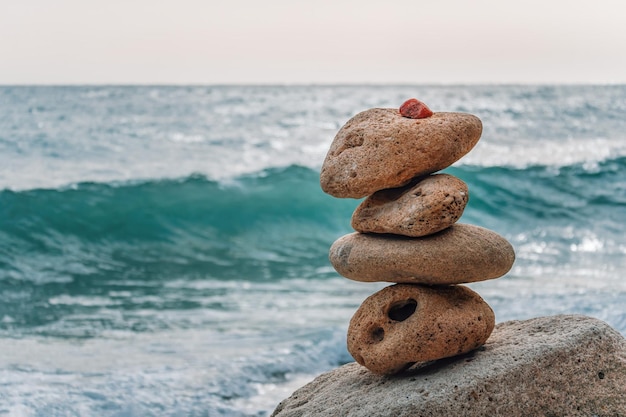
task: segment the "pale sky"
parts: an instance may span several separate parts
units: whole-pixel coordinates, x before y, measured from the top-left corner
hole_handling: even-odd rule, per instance
[[[626,83],[626,0],[392,0],[219,0],[0,0],[0,84],[208,84],[411,83]]]

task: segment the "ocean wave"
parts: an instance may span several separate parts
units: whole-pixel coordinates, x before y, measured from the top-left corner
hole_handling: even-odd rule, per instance
[[[292,275],[294,267],[306,261],[298,274],[309,274],[326,261],[324,253],[334,237],[346,229],[344,225],[356,203],[334,199],[320,191],[317,171],[300,167],[290,167],[283,170],[268,170],[253,176],[241,177],[226,184],[210,180],[201,176],[193,176],[178,180],[166,180],[114,185],[86,183],[63,189],[0,192],[0,277],[31,280],[62,281],[73,275],[87,276],[95,274],[104,278],[121,273],[129,279],[134,271],[143,271],[137,275],[157,277],[172,275],[191,275],[199,273],[224,279],[273,279]],[[38,269],[47,273],[32,273]]]
[[[290,166],[283,168],[274,168],[219,181],[196,175],[175,179],[102,183],[80,183],[55,189],[9,190],[0,191],[1,233],[34,241],[34,236],[42,236],[39,245],[54,244],[54,235],[72,236],[95,242],[126,241],[131,243],[146,241],[168,243],[183,235],[197,235],[204,228],[208,238],[237,234],[244,234],[271,226],[282,229],[286,233],[298,224],[300,229],[315,225],[341,231],[346,230],[342,225],[359,202],[351,199],[336,199],[320,191],[318,170],[302,166]],[[468,209],[480,224],[485,217],[497,217],[507,222],[527,218],[558,220],[571,219],[582,221],[600,207],[622,207],[625,203],[626,157],[616,157],[592,165],[581,163],[559,166],[537,164],[522,168],[499,166],[462,165],[450,167],[443,171],[463,179],[469,185],[471,198]]]
[[[572,224],[579,228],[592,227],[600,227],[608,231],[622,230],[623,208],[626,203],[626,157],[617,157],[592,165],[581,163],[557,167],[550,165],[533,165],[525,168],[468,166],[452,167],[445,171],[464,180],[469,186],[470,197],[465,219],[470,222],[484,224],[510,231],[523,229],[532,226],[564,226]]]
[[[59,189],[0,192],[0,288],[16,289],[28,282],[29,294],[17,292],[0,307],[0,317],[12,317],[11,326],[29,326],[41,324],[41,316],[29,316],[33,311],[23,298],[45,304],[52,322],[67,311],[101,307],[109,303],[116,309],[192,309],[207,303],[205,299],[198,304],[192,287],[172,288],[173,283],[203,280],[223,282],[276,282],[286,279],[326,279],[337,275],[328,265],[328,249],[336,238],[351,231],[350,218],[359,200],[334,198],[321,192],[318,171],[300,166],[291,166],[284,169],[272,169],[221,182],[197,175],[180,179],[108,184],[86,183]],[[559,168],[538,165],[524,169],[470,166],[450,167],[445,171],[464,180],[469,186],[470,200],[460,222],[480,225],[498,232],[513,243],[518,254],[517,271],[520,275],[536,273],[539,266],[546,274],[588,268],[587,262],[604,262],[608,265],[619,265],[626,250],[623,216],[626,203],[626,157],[605,161],[592,168],[579,164]],[[102,322],[103,328],[127,325],[113,317]],[[100,330],[91,323],[76,332],[87,336]],[[156,329],[168,326],[167,321],[154,320],[150,325]],[[168,291],[177,292],[176,298],[168,298]],[[208,288],[201,291],[211,293],[222,290]]]
[[[177,265],[185,265],[195,260],[231,267],[234,259],[255,258],[261,261],[289,263],[291,259],[305,259],[335,236],[349,231],[349,219],[359,200],[337,199],[323,193],[319,185],[319,171],[307,167],[291,166],[281,169],[270,169],[228,180],[215,181],[199,174],[179,179],[106,183],[83,183],[57,189],[38,189],[18,192],[6,190],[0,192],[0,237],[5,251],[12,253],[63,253],[67,255],[81,245],[100,249],[115,246],[122,248],[145,245],[152,248],[139,255],[136,260],[157,263],[168,260]],[[576,164],[561,167],[534,165],[523,169],[509,167],[455,166],[443,170],[464,180],[469,186],[470,200],[464,216],[464,221],[514,232],[519,226],[528,224],[560,226],[575,223],[577,227],[596,226],[609,230],[623,227],[623,208],[626,203],[626,157],[617,157],[594,165]]]

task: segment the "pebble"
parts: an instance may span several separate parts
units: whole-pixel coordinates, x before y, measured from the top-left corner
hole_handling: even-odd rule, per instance
[[[426,104],[414,98],[412,98],[404,102],[399,109],[400,114],[404,117],[415,119],[427,118],[433,115],[433,113]]]

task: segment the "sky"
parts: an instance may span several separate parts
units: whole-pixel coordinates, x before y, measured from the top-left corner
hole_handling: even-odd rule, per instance
[[[430,0],[218,0],[0,0],[0,84],[315,84],[358,83],[409,84],[442,83],[626,83],[626,1],[622,0]]]

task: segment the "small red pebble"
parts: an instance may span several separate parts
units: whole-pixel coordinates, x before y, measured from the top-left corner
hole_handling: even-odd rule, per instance
[[[415,119],[427,118],[433,115],[433,112],[422,102],[414,98],[411,98],[402,104],[399,110],[400,114],[404,117]]]

